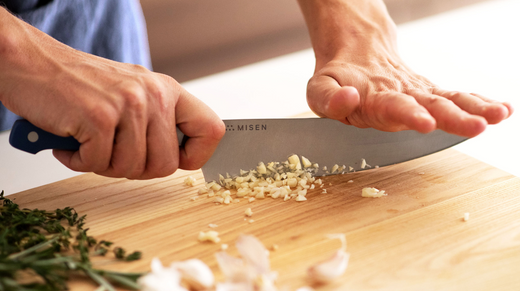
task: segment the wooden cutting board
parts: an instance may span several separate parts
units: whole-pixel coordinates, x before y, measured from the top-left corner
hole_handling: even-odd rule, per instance
[[[166,266],[173,261],[198,258],[209,265],[220,280],[221,278],[214,256],[221,244],[201,243],[196,240],[199,232],[210,230],[208,224],[216,224],[223,243],[229,244],[229,253],[237,255],[234,243],[240,233],[256,235],[269,249],[275,243],[280,249],[271,252],[272,269],[279,272],[278,285],[292,290],[308,284],[305,270],[312,264],[330,256],[340,245],[337,240],[327,240],[326,235],[332,233],[346,233],[351,260],[346,273],[334,283],[317,288],[317,290],[520,290],[520,179],[452,149],[401,164],[350,174],[325,177],[327,194],[320,194],[321,190],[310,191],[307,202],[286,201],[269,198],[251,203],[244,200],[230,205],[215,205],[210,198],[201,197],[196,193],[203,179],[200,171],[179,171],[169,177],[146,181],[104,178],[93,174],[86,174],[9,196],[23,207],[45,209],[72,206],[81,214],[86,214],[90,235],[113,241],[129,250],[141,250],[145,256],[138,262],[103,265],[104,268],[128,271],[147,271],[152,257],[159,257]],[[363,187],[374,187],[385,190],[389,195],[382,198],[362,198],[360,194]],[[75,281],[71,283],[71,290],[93,290],[95,285],[82,281]],[[254,223],[245,222],[244,210],[252,207]],[[185,186],[183,180],[190,175],[197,179],[196,187]],[[465,212],[470,213],[470,221],[464,222],[462,218]]]

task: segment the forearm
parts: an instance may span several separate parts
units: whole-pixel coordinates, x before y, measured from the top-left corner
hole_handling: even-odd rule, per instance
[[[52,76],[50,70],[52,61],[48,53],[43,53],[43,49],[49,41],[55,41],[23,21],[12,15],[5,8],[0,8],[0,81],[0,99],[9,109],[14,110],[12,107],[12,100],[15,94],[23,94],[25,90],[29,90],[27,79],[38,75],[40,79]],[[36,83],[39,80],[31,80]]]
[[[391,19],[382,0],[298,0],[300,6],[307,24],[312,43],[318,63],[323,62],[328,62],[338,55],[350,55],[360,53],[375,53],[381,49],[388,50],[395,50],[395,25]]]

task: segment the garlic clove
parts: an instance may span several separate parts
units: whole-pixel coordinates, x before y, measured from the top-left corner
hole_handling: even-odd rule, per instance
[[[224,251],[220,251],[215,254],[216,259],[220,269],[222,273],[228,282],[250,282],[255,276],[254,272],[244,264],[244,262],[242,259],[231,256]]]
[[[200,260],[196,259],[192,259],[180,262],[175,262],[171,264],[171,268],[178,270],[181,274],[182,280],[190,289],[197,290],[204,290],[209,288],[214,285],[214,276],[212,272],[208,266]]]
[[[249,235],[240,235],[236,243],[236,246],[241,256],[249,266],[250,265],[254,267],[258,274],[268,274],[270,271],[270,264],[267,250],[264,246],[256,237]]]
[[[328,259],[309,268],[308,273],[312,281],[319,283],[328,283],[341,276],[345,271],[348,265],[350,254],[342,250],[338,250],[333,256]]]
[[[153,258],[151,265],[151,272],[145,275],[140,277],[137,282],[140,287],[140,290],[147,291],[189,291],[180,285],[181,281],[181,276],[180,272],[175,269],[171,268],[165,268],[162,264],[158,258]]]

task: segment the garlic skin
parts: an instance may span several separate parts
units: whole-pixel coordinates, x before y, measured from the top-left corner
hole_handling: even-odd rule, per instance
[[[214,285],[214,276],[212,272],[208,266],[199,259],[191,259],[186,261],[176,262],[172,263],[170,267],[177,270],[181,275],[182,281],[192,290],[206,290]]]
[[[344,234],[332,234],[327,236],[331,239],[338,239],[341,241],[342,247],[334,253],[334,255],[328,259],[312,266],[308,270],[308,275],[312,281],[319,284],[328,283],[341,276],[345,271],[348,265],[350,254],[346,252],[347,243],[346,242],[346,238]]]
[[[139,278],[137,282],[143,291],[189,291],[180,285],[181,281],[181,273],[177,270],[173,268],[165,268],[162,264],[158,258],[154,258],[151,263],[151,272]]]

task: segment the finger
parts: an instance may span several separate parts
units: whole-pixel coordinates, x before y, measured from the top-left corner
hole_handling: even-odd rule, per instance
[[[179,147],[176,134],[175,116],[171,116],[171,121],[164,118],[153,119],[149,124],[147,134],[147,160],[145,172],[138,179],[145,179],[169,176],[178,169],[179,161]]]
[[[491,102],[497,103],[502,105],[506,107],[508,111],[508,113],[506,117],[504,118],[506,119],[508,118],[513,114],[514,110],[513,105],[508,102],[503,102],[495,101],[491,99],[489,99],[479,94],[475,93],[470,93],[471,95],[476,96],[486,101]]]
[[[176,106],[176,119],[177,125],[182,132],[189,137],[184,147],[180,149],[179,156],[179,168],[190,170],[198,169],[203,166],[213,153],[225,132],[225,126],[221,119],[205,104],[181,88],[181,93]]]
[[[147,121],[144,113],[145,109],[140,109],[136,111],[130,110],[125,111],[127,114],[122,118],[117,130],[114,141],[110,165],[107,170],[94,172],[97,174],[109,177],[123,177],[131,179],[139,179],[145,170],[147,159],[147,145],[146,140],[147,132]]]
[[[503,104],[484,97],[480,95],[454,91],[450,91],[434,87],[433,94],[442,96],[452,101],[463,110],[464,110],[471,114],[481,116],[485,118],[489,124],[496,124],[510,116],[510,108],[512,111],[512,106]]]
[[[328,76],[318,76],[309,81],[307,93],[307,100],[310,107],[318,116],[331,118],[346,123],[346,117],[350,115],[359,105],[360,101],[360,97],[358,92],[354,87],[346,86],[340,86],[336,80]]]
[[[436,126],[436,121],[423,106],[417,103],[414,97],[398,92],[382,92],[373,96],[372,100],[374,100],[369,113],[377,117],[378,124],[369,125],[375,128],[388,131],[394,131],[410,129],[425,133],[435,130]]]
[[[436,120],[437,124],[437,127],[449,133],[455,134],[468,137],[473,137],[484,131],[487,125],[487,121],[484,117],[477,115],[473,115],[460,108],[452,101],[440,96],[415,90],[408,92],[416,99],[418,103],[425,107]]]
[[[115,132],[114,127],[109,120],[105,119],[104,121],[98,124],[106,124],[97,127],[91,123],[86,124],[82,122],[80,129],[76,132],[67,131],[67,134],[63,134],[63,136],[74,136],[81,145],[78,151],[53,150],[54,157],[64,165],[73,171],[86,172],[93,172],[106,170],[109,167],[111,158],[113,143]]]

